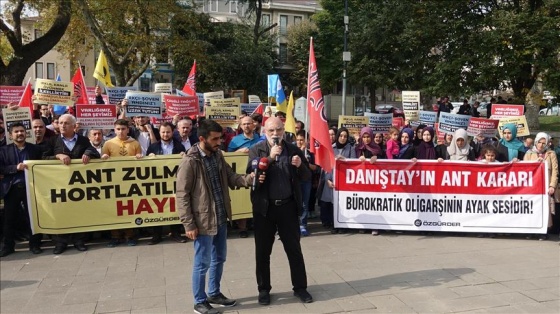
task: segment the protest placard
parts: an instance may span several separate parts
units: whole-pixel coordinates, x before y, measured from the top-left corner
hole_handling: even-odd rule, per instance
[[[419,113],[420,95],[420,91],[402,91],[402,104],[405,117],[410,121],[414,121],[419,119]]]
[[[386,161],[378,159],[374,164],[355,161],[336,161],[334,192],[335,228],[382,229],[420,231],[527,233],[546,233],[549,214],[545,162],[489,163],[482,162],[420,161],[413,163],[404,160]]]
[[[5,126],[6,138],[6,143],[11,145],[12,141],[10,137],[9,132],[11,125],[18,122],[23,124],[26,130],[26,142],[34,144],[36,143],[35,135],[32,128],[31,122],[32,118],[29,108],[19,108],[15,109],[4,108],[2,111]]]
[[[187,116],[197,115],[200,113],[199,108],[198,96],[185,96],[187,97],[163,94],[163,99],[166,109],[166,113],[172,116],[174,115]]]
[[[470,136],[475,136],[492,137],[496,136],[496,134],[498,127],[499,121],[491,119],[479,118],[472,117],[469,121],[469,124],[467,130],[467,134]]]
[[[437,112],[431,111],[419,111],[419,124],[423,124],[427,126],[434,127],[437,120]]]
[[[259,106],[259,103],[241,103],[240,105],[240,109],[241,111],[245,111],[248,115],[251,115],[254,110]]]
[[[24,92],[25,88],[25,86],[0,86],[0,105],[7,105],[11,103],[13,103],[18,104]]]
[[[203,93],[204,102],[205,104],[209,104],[210,103],[210,99],[224,99],[224,92],[222,91],[217,91],[215,92],[209,92]]]
[[[340,115],[338,121],[338,128],[342,127],[347,128],[349,132],[349,136],[351,136],[355,138],[359,138],[360,132],[362,128],[369,125],[369,118],[365,116],[346,116]]]
[[[506,124],[512,123],[516,125],[517,127],[517,135],[518,137],[529,136],[530,132],[528,124],[525,116],[517,116],[519,117],[514,117],[500,118],[499,120],[498,129],[500,130],[499,135],[501,138],[502,134],[503,126]]]
[[[392,125],[400,130],[404,127],[405,123],[403,118],[401,117],[393,117],[392,124]]]
[[[128,86],[124,87],[106,87],[108,99],[108,104],[116,105],[117,104],[124,99],[125,99],[127,91],[135,91],[138,89],[134,86]]]
[[[461,128],[467,130],[471,116],[464,115],[454,114],[443,112],[441,112],[439,120],[438,127],[439,132],[447,134],[448,133],[454,133],[457,129]]]
[[[115,106],[100,104],[96,105],[76,104],[76,118],[82,128],[92,128],[111,129],[114,127],[114,123],[117,119],[117,112]]]
[[[65,106],[73,106],[74,104],[73,95],[74,97],[74,84],[71,82],[66,82],[44,79],[36,79],[34,92],[35,98],[34,102],[38,104],[55,104]]]
[[[491,111],[491,118],[496,119],[498,119],[504,117],[512,117],[523,116],[524,114],[524,106],[522,105],[508,104],[492,104]]]
[[[240,110],[239,106],[223,107],[218,107],[208,106],[204,109],[206,110],[205,115],[207,119],[213,120],[220,124],[223,127],[230,127],[235,129],[238,124],[238,119],[240,114]]]
[[[26,170],[29,211],[32,222],[33,233],[61,234],[79,232],[141,227],[150,227],[180,223],[176,208],[175,191],[176,176],[181,159],[181,155],[168,155],[164,156],[145,157],[140,160],[129,157],[112,157],[105,161],[93,160],[85,166],[80,160],[75,160],[67,167],[60,167],[60,160],[25,161],[29,168]],[[252,214],[248,188],[230,190],[233,219],[250,218]],[[225,160],[236,173],[244,174],[247,166],[247,154],[233,153],[224,153]]]
[[[128,104],[125,108],[127,116],[138,116],[157,117],[161,117],[162,111],[162,93],[152,93],[131,91],[127,91],[124,97],[128,100]]]
[[[224,107],[239,106],[240,104],[240,99],[236,97],[235,98],[217,99],[209,99],[210,103],[210,106],[219,107]]]
[[[157,83],[155,84],[154,85],[154,93],[172,93],[172,83]]]
[[[392,113],[382,114],[371,113],[365,112],[363,116],[368,117],[368,124],[372,129],[373,132],[378,132],[387,133],[390,127],[392,126],[393,122],[393,115]]]

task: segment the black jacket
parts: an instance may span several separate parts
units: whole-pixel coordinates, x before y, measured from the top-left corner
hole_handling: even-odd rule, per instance
[[[293,193],[297,209],[298,216],[301,216],[303,209],[303,205],[300,184],[301,181],[311,181],[311,173],[306,159],[302,151],[296,146],[290,143],[283,141],[284,149],[286,149],[290,158],[298,154],[302,161],[301,167],[290,166],[290,180],[292,184]],[[253,206],[253,214],[261,214],[262,216],[266,216],[268,211],[268,190],[276,188],[271,185],[271,181],[266,179],[262,184],[258,184],[255,190],[251,192],[251,199]],[[252,146],[249,151],[249,160],[247,168],[247,173],[251,173],[251,161],[257,158],[267,157],[270,165],[275,161],[270,157],[270,149],[266,140],[258,143]]]
[[[17,168],[19,161],[18,157],[16,153],[17,148],[14,143],[0,147],[0,175],[4,176],[1,180],[0,193],[0,198],[3,198],[7,194],[11,187],[18,171]],[[42,152],[40,148],[33,144],[26,143],[26,148],[28,156],[28,160],[42,160]]]
[[[72,159],[81,159],[83,155],[87,155],[91,158],[100,158],[98,151],[92,146],[88,138],[78,134],[78,138],[74,147],[71,151],[67,148],[62,139],[61,134],[51,139],[51,145],[50,149],[45,152],[43,156],[46,159],[56,159],[56,154],[63,154],[67,155]]]
[[[163,155],[163,150],[161,146],[161,141],[157,142],[149,145],[149,146],[146,153],[148,155],[152,153],[156,155]],[[173,139],[172,138],[173,144],[172,154],[179,154],[182,152],[186,152],[186,150],[182,144],[182,143],[177,141]]]

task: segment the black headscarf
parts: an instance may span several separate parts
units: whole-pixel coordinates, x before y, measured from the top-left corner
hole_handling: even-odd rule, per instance
[[[343,148],[350,143],[349,139],[350,135],[348,129],[344,127],[342,127],[338,129],[335,142],[336,148],[341,149]],[[346,132],[347,134],[347,139],[346,143],[343,144],[339,142],[339,138],[342,132]]]

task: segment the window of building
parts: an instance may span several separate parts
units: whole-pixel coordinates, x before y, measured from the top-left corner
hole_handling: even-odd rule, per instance
[[[47,63],[47,79],[55,80],[55,64],[53,63]]]
[[[210,12],[218,12],[218,0],[210,0]]]
[[[266,27],[270,26],[270,15],[268,14],[262,14],[261,17],[261,25],[265,27]]]
[[[35,70],[36,78],[40,78],[40,79],[44,78],[43,73],[43,62],[36,62],[35,65]]]
[[[85,65],[81,65],[81,70],[84,77],[86,76],[86,69]]]
[[[279,60],[280,64],[287,64],[288,62],[288,55],[287,44],[283,43],[282,42],[279,46]]]
[[[43,32],[42,31],[38,29],[34,29],[34,38],[35,40],[43,36]]]
[[[203,2],[203,12],[209,12],[209,4],[210,0],[202,0]]]
[[[302,21],[302,17],[300,16],[295,16],[294,19],[294,25],[297,25],[301,23]]]
[[[238,13],[238,1],[230,1],[229,3],[230,9],[230,13],[234,14]]]
[[[285,35],[287,32],[288,20],[288,16],[284,15],[280,15],[280,34]]]

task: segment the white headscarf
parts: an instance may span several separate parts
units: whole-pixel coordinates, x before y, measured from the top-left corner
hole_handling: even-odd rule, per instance
[[[450,160],[461,160],[468,161],[468,155],[470,150],[470,146],[468,142],[468,136],[466,130],[462,129],[457,129],[454,134],[451,144],[447,147],[447,151],[450,157]],[[461,148],[458,147],[456,142],[458,138],[462,138],[465,142],[465,146]]]
[[[532,149],[534,152],[539,153],[543,153],[547,151],[548,149],[548,144],[550,140],[550,136],[546,133],[542,132],[539,132],[536,136],[534,141],[534,145]],[[546,142],[543,151],[538,151],[537,148],[537,144],[542,138],[546,139]]]

